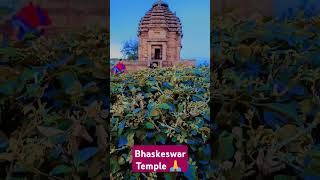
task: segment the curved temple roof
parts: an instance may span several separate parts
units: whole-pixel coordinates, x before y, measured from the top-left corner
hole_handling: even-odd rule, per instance
[[[152,28],[156,28],[158,27],[165,28],[170,32],[177,32],[181,37],[183,36],[182,31],[182,26],[180,20],[169,8],[168,4],[160,0],[158,0],[158,1],[154,3],[152,7],[140,21],[138,33],[140,36],[141,32],[146,32],[150,30]]]

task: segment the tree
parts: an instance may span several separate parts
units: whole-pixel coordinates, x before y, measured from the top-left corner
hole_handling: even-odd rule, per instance
[[[125,58],[129,59],[133,59],[134,60],[138,59],[138,41],[136,40],[128,40],[123,43],[123,48],[122,46],[121,52]]]

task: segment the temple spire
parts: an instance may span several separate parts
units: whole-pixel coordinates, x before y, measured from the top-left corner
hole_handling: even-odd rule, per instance
[[[157,5],[159,6],[163,4],[167,4],[162,0],[156,0],[154,4],[153,3],[154,6]]]

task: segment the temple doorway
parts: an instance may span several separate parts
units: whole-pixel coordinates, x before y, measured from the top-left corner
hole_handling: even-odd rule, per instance
[[[156,48],[155,51],[155,55],[154,59],[159,60],[161,59],[161,50],[158,48]]]
[[[152,45],[152,50],[151,59],[154,60],[162,60],[162,45]]]

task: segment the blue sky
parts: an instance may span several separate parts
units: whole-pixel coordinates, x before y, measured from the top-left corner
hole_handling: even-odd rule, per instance
[[[179,17],[182,23],[183,31],[184,37],[183,35],[182,43],[183,47],[181,53],[181,58],[186,59],[194,59],[209,60],[210,56],[210,0],[203,0],[199,1],[191,0],[163,0],[169,4],[169,8]],[[130,39],[138,39],[137,36],[138,25],[140,20],[151,7],[156,0],[111,0],[110,25],[110,42],[111,58],[121,57],[120,50],[123,42]]]

